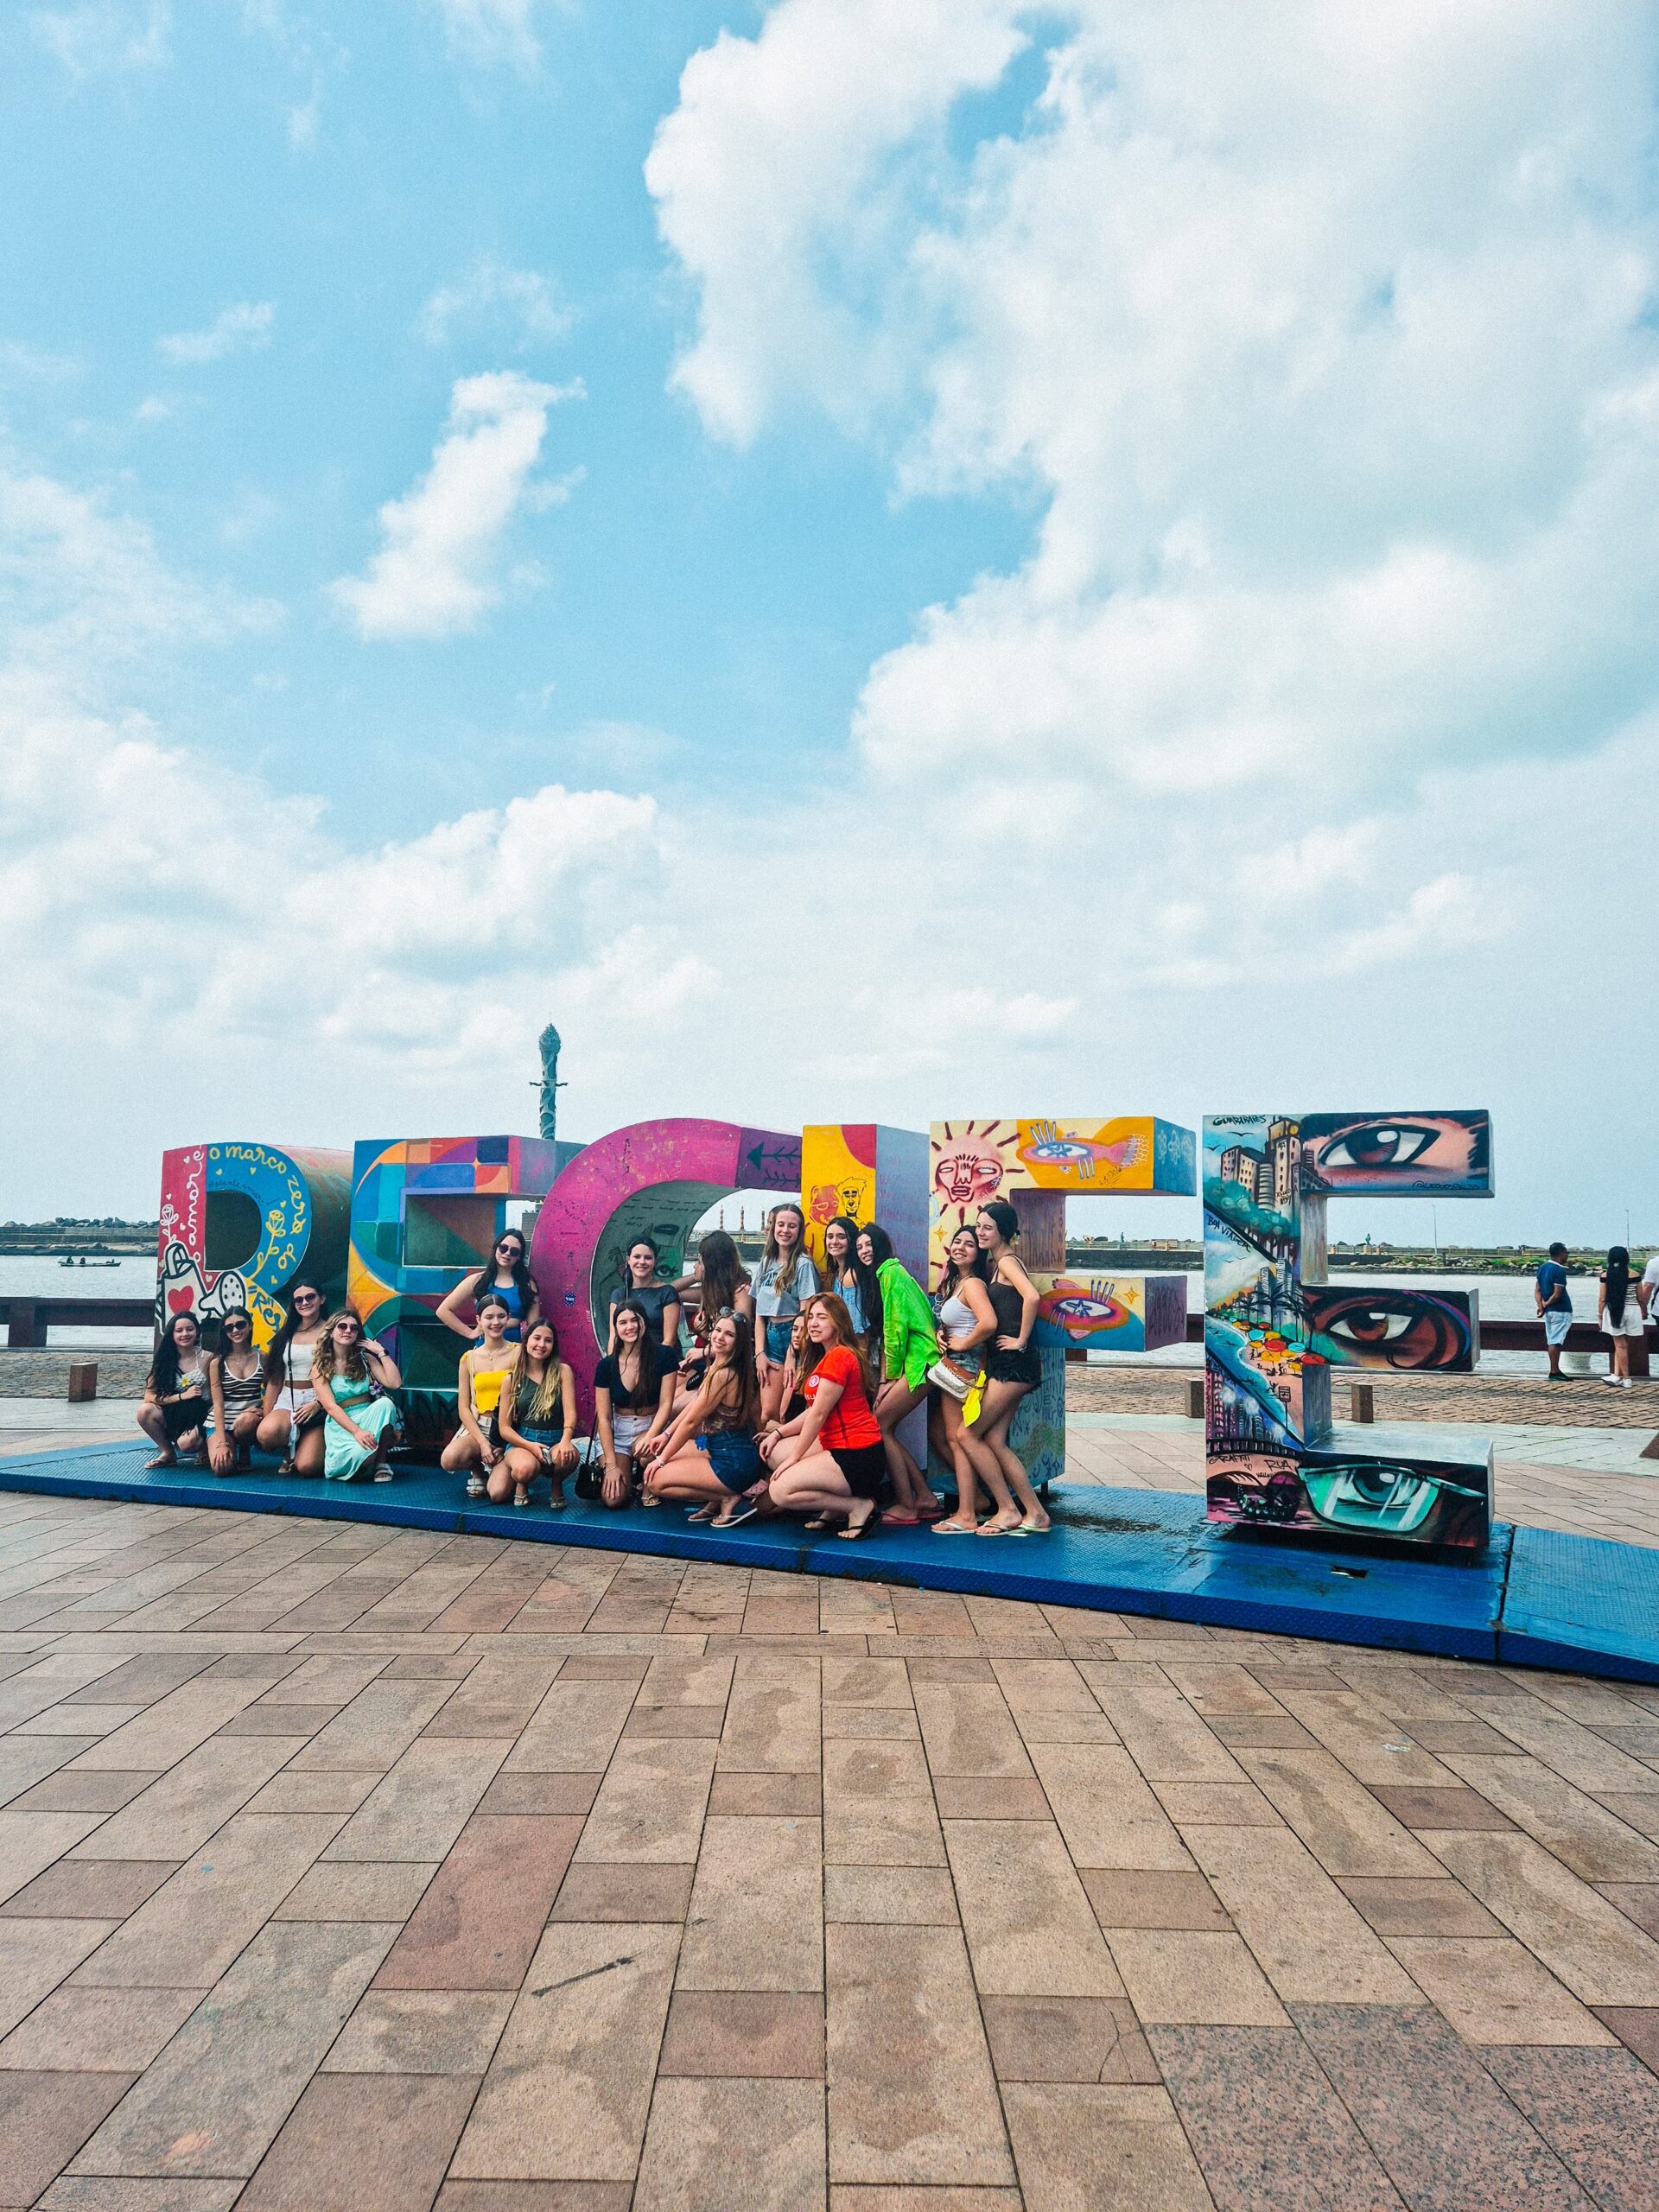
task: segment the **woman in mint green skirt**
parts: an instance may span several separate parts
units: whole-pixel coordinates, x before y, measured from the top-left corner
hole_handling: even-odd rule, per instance
[[[323,1473],[326,1479],[348,1481],[369,1472],[377,1483],[392,1479],[384,1452],[399,1427],[396,1405],[386,1393],[397,1389],[402,1379],[397,1367],[377,1341],[365,1338],[358,1316],[347,1309],[334,1317],[314,1355],[311,1383],[327,1417]]]

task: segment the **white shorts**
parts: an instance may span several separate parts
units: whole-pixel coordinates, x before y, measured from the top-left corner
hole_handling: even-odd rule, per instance
[[[618,1409],[613,1413],[612,1424],[615,1447],[620,1457],[626,1458],[633,1452],[651,1426],[652,1416],[643,1413]]]
[[[1645,1324],[1633,1291],[1627,1294],[1624,1312],[1619,1321],[1616,1324],[1609,1314],[1604,1313],[1599,1324],[1603,1332],[1611,1337],[1641,1338],[1644,1333]]]
[[[1542,1316],[1547,1345],[1554,1348],[1566,1344],[1573,1317],[1569,1309],[1549,1309]]]

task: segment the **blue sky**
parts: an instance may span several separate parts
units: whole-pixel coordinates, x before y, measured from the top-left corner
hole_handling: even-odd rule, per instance
[[[1527,0],[1491,12],[1306,2],[1249,22],[1224,1],[802,0],[604,10],[579,0],[23,0],[0,36],[0,1012],[11,1062],[0,1215],[148,1208],[163,1145],[225,1135],[293,1141],[521,1124],[540,1022],[565,1032],[573,1135],[674,1110],[773,1123],[959,1114],[1491,1107],[1500,1196],[1441,1233],[1656,1237],[1653,806],[1659,798],[1659,277],[1652,10]],[[1356,1208],[1337,1233],[1426,1234],[1427,1208]]]
[[[166,22],[163,56],[124,68],[66,68],[40,32],[46,10],[11,13],[0,93],[9,223],[3,276],[10,334],[67,372],[10,375],[6,399],[14,443],[75,480],[125,480],[173,560],[288,610],[281,628],[203,657],[182,694],[170,666],[157,693],[180,735],[324,793],[370,836],[397,834],[559,775],[613,774],[614,747],[592,724],[637,725],[649,773],[741,773],[838,753],[867,667],[906,636],[913,608],[951,592],[983,564],[1016,558],[1025,524],[1003,499],[894,502],[882,461],[810,421],[752,467],[702,435],[692,408],[664,391],[688,293],[663,261],[640,163],[686,57],[721,26],[717,7],[656,6],[629,21],[551,13],[544,64],[531,73],[455,52],[436,6],[118,9],[111,29]],[[541,473],[582,473],[567,504],[513,528],[512,556],[543,571],[471,637],[401,642],[367,656],[327,598],[326,581],[363,565],[376,511],[426,466],[454,377],[504,367],[584,389],[550,423]],[[157,348],[169,334],[207,332],[237,303],[271,308],[269,326],[210,362],[174,362]],[[476,291],[490,268],[540,280],[537,312],[480,299],[422,320],[435,294]],[[335,785],[342,733],[353,747],[350,791]]]

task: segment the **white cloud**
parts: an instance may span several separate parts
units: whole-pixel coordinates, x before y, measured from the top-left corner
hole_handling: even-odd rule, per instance
[[[45,475],[0,472],[0,624],[7,640],[10,675],[48,680],[60,696],[80,697],[111,668],[150,651],[190,639],[220,639],[245,630],[270,628],[281,619],[282,609],[269,601],[251,601],[176,578],[160,560],[149,527],[133,518],[112,513],[99,499]]]
[[[897,373],[883,332],[857,311],[858,268],[880,267],[885,282],[903,254],[904,194],[915,175],[893,164],[906,143],[937,133],[958,95],[993,86],[1025,41],[1014,20],[1023,10],[998,0],[781,0],[753,41],[725,33],[685,65],[677,108],[659,125],[645,170],[663,238],[698,284],[699,336],[677,363],[675,378],[714,435],[746,445],[791,389],[809,390],[841,422],[856,423]],[[821,282],[823,270],[849,276],[845,286]]]
[[[497,575],[502,537],[519,509],[557,501],[563,487],[532,484],[531,474],[539,456],[550,407],[582,393],[579,383],[557,387],[535,382],[515,372],[499,372],[459,379],[453,386],[448,419],[429,470],[409,494],[378,511],[384,542],[363,576],[337,579],[331,590],[365,639],[439,638],[474,630],[503,594]]]
[[[73,77],[79,79],[153,68],[168,60],[171,16],[170,0],[91,0],[89,4],[64,9],[35,9],[30,19],[35,36]]]
[[[77,357],[54,353],[21,340],[0,340],[0,375],[42,385],[64,384],[81,375],[83,365]]]
[[[512,333],[521,346],[555,342],[567,334],[575,321],[574,311],[560,299],[556,282],[537,271],[517,269],[486,256],[461,283],[435,289],[423,306],[416,325],[426,344],[435,346],[448,343],[457,324],[467,328],[505,328]]]
[[[467,62],[484,67],[505,65],[526,78],[536,73],[541,64],[541,49],[536,29],[537,0],[437,0],[451,49]]]
[[[1300,0],[1263,14],[1204,0],[1075,0],[1052,21],[1039,91],[966,152],[951,147],[948,110],[1000,79],[1033,17],[1016,0],[962,0],[910,9],[778,0],[752,40],[724,35],[689,64],[645,170],[664,237],[696,287],[697,332],[674,372],[713,435],[745,442],[792,407],[814,406],[890,454],[901,495],[1010,491],[1042,503],[1029,557],[920,614],[912,638],[872,669],[855,718],[858,743],[884,778],[971,771],[1002,807],[1090,791],[1103,803],[1285,787],[1313,816],[1376,807],[1436,761],[1604,742],[1659,688],[1659,226],[1642,180],[1655,126],[1659,17],[1631,0],[1591,13],[1566,0],[1465,9]]]
[[[196,365],[215,362],[234,353],[258,350],[270,344],[276,313],[273,302],[238,302],[225,308],[206,329],[163,336],[157,340],[158,350],[175,364]]]
[[[799,789],[776,777],[720,796],[683,766],[662,800],[558,781],[366,842],[349,727],[338,732],[337,818],[321,797],[240,768],[234,747],[198,752],[126,703],[129,676],[147,677],[273,616],[169,570],[143,523],[39,474],[0,480],[0,1032],[9,1041],[7,1212],[54,1212],[93,1187],[130,1210],[149,1194],[162,1146],[213,1135],[345,1144],[365,1134],[529,1127],[536,1031],[551,1015],[567,1039],[569,1133],[585,1135],[657,1113],[709,1113],[770,1126],[872,1115],[910,1127],[950,1111],[1163,1111],[1185,1120],[1226,1103],[1490,1103],[1499,1114],[1505,1163],[1596,1234],[1592,1195],[1640,1145],[1639,1116],[1562,1151],[1586,1067],[1605,1056],[1607,1003],[1628,1007],[1620,1078],[1642,1096],[1648,976],[1659,917],[1649,846],[1659,790],[1659,715],[1631,727],[1589,760],[1560,756],[1517,778],[1502,763],[1445,772],[1357,821],[1305,821],[1281,787],[1198,796],[1172,814],[1159,794],[1008,804],[975,772],[929,774],[896,792],[851,763],[830,789]],[[775,870],[838,890],[794,909],[782,938],[788,971],[823,983],[806,1001],[757,995],[754,918]],[[578,733],[601,779],[634,741],[647,774],[677,766],[660,733]],[[1535,1234],[1524,1200],[1502,1217]]]

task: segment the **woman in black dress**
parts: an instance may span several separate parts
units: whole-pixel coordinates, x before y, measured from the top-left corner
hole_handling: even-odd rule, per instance
[[[1020,1225],[1014,1207],[1003,1200],[991,1199],[981,1209],[976,1226],[976,1236],[985,1260],[997,1332],[987,1349],[982,1408],[969,1432],[972,1442],[996,1462],[1021,1510],[1002,1509],[979,1527],[980,1535],[1046,1533],[1052,1525],[1023,1465],[1007,1440],[1009,1431],[1022,1399],[1042,1381],[1041,1355],[1031,1341],[1040,1297],[1014,1249]]]

